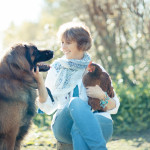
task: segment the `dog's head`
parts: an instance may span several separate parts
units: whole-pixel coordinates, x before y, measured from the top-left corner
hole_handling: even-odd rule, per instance
[[[20,70],[28,72],[32,70],[33,68],[36,69],[37,64],[40,62],[44,62],[50,60],[52,57],[53,59],[53,51],[49,50],[39,50],[35,45],[31,44],[26,45],[22,44],[17,44],[11,48],[9,52],[6,56],[7,65],[8,64],[9,64],[12,71],[14,72],[14,70]],[[40,66],[41,68],[40,72],[41,71],[46,71],[50,68],[49,67],[45,67],[45,70],[43,70],[42,66]]]
[[[34,45],[30,44],[26,45],[22,44],[18,44],[14,46],[8,51],[6,53],[2,59],[0,65],[1,65],[0,69],[3,75],[3,76],[8,75],[6,76],[15,80],[20,81],[25,85],[29,86],[33,88],[37,88],[37,83],[32,72],[33,67],[35,69],[39,62],[42,62],[50,60],[53,56],[53,51],[49,50],[38,50],[38,48]],[[51,67],[44,67],[44,69],[41,65],[42,71],[46,71]]]
[[[34,72],[36,69],[37,65],[39,66],[39,71],[48,71],[50,67],[45,65],[39,65],[38,64],[40,62],[44,62],[50,60],[52,57],[53,59],[53,51],[49,50],[38,50],[36,46],[32,45],[28,46],[30,45],[24,45],[25,49],[26,49],[26,53],[25,55],[27,60],[30,65],[30,69],[31,71],[34,67]]]

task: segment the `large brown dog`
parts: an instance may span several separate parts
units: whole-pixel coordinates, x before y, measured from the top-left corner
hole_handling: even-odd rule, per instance
[[[32,70],[34,67],[35,69],[38,62],[50,60],[53,56],[53,51],[47,50],[43,51],[39,51],[36,46],[32,45],[28,45],[18,44],[10,49],[4,56],[0,61],[0,150],[19,150],[20,148],[20,144],[23,138],[27,132],[30,126],[32,117],[34,116],[35,112],[35,103],[36,95],[37,83],[33,75]]]

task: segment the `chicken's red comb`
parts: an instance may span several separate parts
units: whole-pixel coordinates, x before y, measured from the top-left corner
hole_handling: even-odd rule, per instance
[[[92,61],[90,61],[88,65],[89,68],[92,63]]]

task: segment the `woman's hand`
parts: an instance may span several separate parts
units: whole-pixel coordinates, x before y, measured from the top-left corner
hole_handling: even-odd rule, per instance
[[[43,83],[43,77],[41,73],[39,71],[39,67],[37,65],[36,70],[35,72],[33,67],[32,72],[34,76],[34,77],[38,83],[39,84]]]
[[[34,72],[34,68],[32,71],[35,78],[38,83],[38,101],[42,103],[44,103],[46,100],[48,96],[47,90],[46,90],[43,77],[41,73],[39,71],[39,67],[37,67],[36,70],[36,72]]]
[[[104,99],[106,96],[104,92],[101,88],[101,87],[97,85],[95,86],[90,86],[86,87],[86,91],[87,95],[88,96],[92,98]]]

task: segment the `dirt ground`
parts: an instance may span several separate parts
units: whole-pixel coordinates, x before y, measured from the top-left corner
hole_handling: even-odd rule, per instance
[[[111,140],[107,143],[107,146],[108,150],[150,150],[150,129],[148,130],[143,132],[137,133],[131,133],[133,132],[118,135],[114,135]],[[21,150],[56,150],[56,141],[51,130],[46,128],[38,128],[35,126],[33,126],[30,130],[28,134],[23,141]]]

